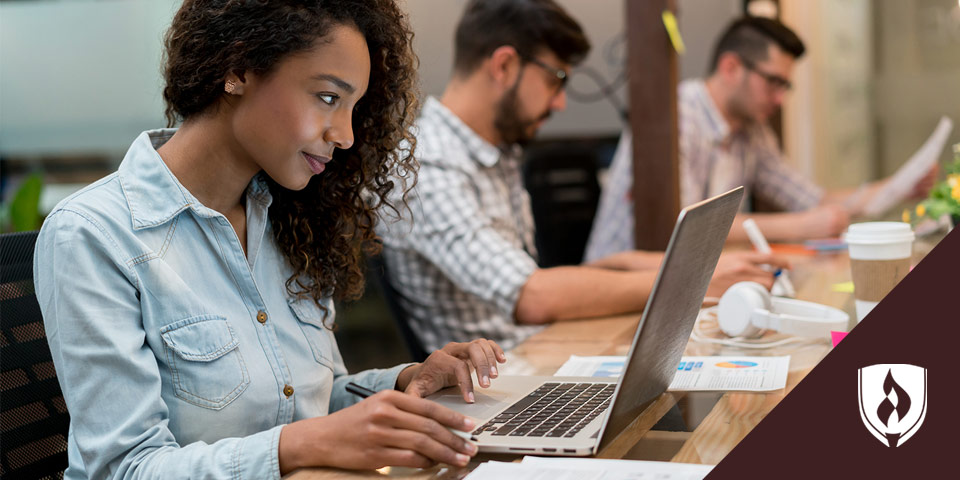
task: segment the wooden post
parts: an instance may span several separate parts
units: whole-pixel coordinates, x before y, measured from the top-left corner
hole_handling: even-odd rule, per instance
[[[629,116],[633,142],[633,163],[634,235],[636,249],[665,251],[680,208],[679,179],[677,91],[678,73],[676,53],[670,41],[662,20],[662,12],[668,9],[676,13],[674,0],[626,0],[626,26],[628,49],[629,87],[630,107]]]

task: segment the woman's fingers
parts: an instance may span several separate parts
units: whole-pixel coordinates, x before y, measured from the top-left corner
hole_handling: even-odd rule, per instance
[[[470,432],[476,427],[475,422],[468,417],[435,402],[393,391],[384,391],[379,394],[385,394],[390,396],[390,400],[398,409],[421,417],[425,417],[434,420],[443,426],[463,431]]]
[[[451,357],[451,364],[450,369],[452,369],[464,400],[469,403],[474,403],[475,399],[473,387],[473,378],[471,377],[469,368],[464,362]],[[489,386],[489,378],[487,381]]]
[[[477,341],[468,344],[467,355],[477,373],[477,378],[481,387],[490,387],[490,378],[497,376],[495,368],[496,360],[493,350],[485,341]]]
[[[499,363],[505,363],[507,359],[506,358],[505,352],[501,346],[497,342],[490,340],[489,342],[492,346],[494,350],[496,356]]]
[[[463,431],[472,431],[475,425],[472,420],[439,404],[414,397],[392,392],[382,397],[383,405],[378,405],[373,414],[376,423],[388,428],[377,433],[386,446],[409,449],[430,460],[456,465],[465,465],[471,456],[477,452],[476,445],[452,433],[449,429],[454,428]]]
[[[450,343],[443,348],[443,351],[451,355],[464,360],[469,360],[474,368],[478,373],[478,379],[483,387],[489,386],[489,382],[484,382],[482,377],[495,378],[499,375],[497,367],[497,363],[506,363],[506,357],[502,348],[495,341],[484,339],[480,339],[467,343]]]
[[[406,448],[394,448],[384,447],[381,451],[379,457],[381,458],[384,465],[409,467],[416,468],[428,468],[436,464],[437,462],[413,450]]]
[[[406,428],[397,428],[384,440],[392,447],[409,449],[433,461],[460,466],[466,465],[469,460],[477,451],[476,445],[455,435],[438,423],[425,421],[424,417],[412,416],[403,422]]]

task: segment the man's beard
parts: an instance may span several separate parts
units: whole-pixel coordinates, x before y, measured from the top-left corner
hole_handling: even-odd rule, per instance
[[[521,146],[526,146],[536,133],[534,126],[541,121],[547,119],[552,113],[548,110],[538,118],[533,120],[526,120],[521,118],[517,91],[518,82],[508,90],[497,105],[493,124],[505,145],[519,144]]]
[[[727,106],[727,113],[745,127],[749,127],[759,122],[750,111],[748,98],[749,92],[745,78],[743,82],[733,96],[728,99]]]

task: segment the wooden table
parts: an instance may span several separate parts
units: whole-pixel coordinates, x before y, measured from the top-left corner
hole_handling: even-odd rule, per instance
[[[597,456],[607,458],[621,458],[709,464],[716,464],[739,443],[832,348],[828,339],[767,349],[747,349],[691,341],[686,349],[685,355],[753,355],[758,356],[791,355],[790,368],[785,389],[764,393],[736,392],[711,392],[665,393],[641,414],[636,421]],[[527,374],[551,375],[572,355],[626,355],[634,334],[640,315],[631,315],[557,323],[532,337],[509,353],[508,360],[523,365]],[[790,257],[794,265],[792,279],[798,290],[798,298],[834,306],[847,311],[855,323],[852,295],[832,291],[833,284],[850,280],[849,259],[845,254]],[[288,476],[290,480],[378,478],[386,476],[416,479],[460,479],[480,462],[488,460],[514,460],[517,456],[480,454],[467,468],[440,466],[424,470],[390,467],[374,471],[348,471],[324,468],[303,469]],[[669,432],[650,429],[673,405],[679,405],[686,424],[693,428],[692,432]]]

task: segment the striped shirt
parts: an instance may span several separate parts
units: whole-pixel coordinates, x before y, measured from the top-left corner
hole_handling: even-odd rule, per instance
[[[678,89],[680,174],[681,205],[688,205],[717,195],[741,185],[745,187],[745,198],[758,197],[785,211],[803,211],[819,205],[823,195],[823,190],[785,164],[776,137],[768,125],[753,125],[741,131],[732,131],[713,101],[702,80],[688,80],[681,83]],[[631,138],[628,132],[624,132],[614,157],[588,243],[584,260],[589,261],[634,248],[633,232],[634,228],[633,203],[631,198],[632,172]],[[751,211],[750,205],[744,202],[743,211]]]
[[[529,196],[522,183],[520,147],[500,149],[480,137],[434,97],[426,99],[416,126],[416,156],[421,165],[417,183],[402,218],[383,218],[376,227],[384,243],[383,255],[390,282],[399,295],[398,301],[408,314],[411,328],[429,352],[451,341],[464,342],[480,337],[492,339],[508,350],[543,327],[515,324],[514,313],[520,290],[537,267],[533,220]]]

